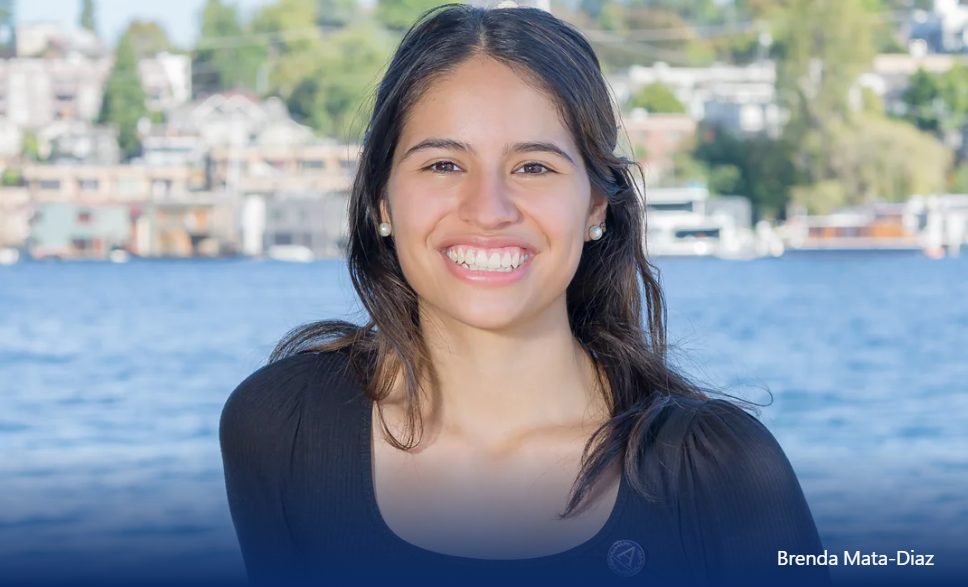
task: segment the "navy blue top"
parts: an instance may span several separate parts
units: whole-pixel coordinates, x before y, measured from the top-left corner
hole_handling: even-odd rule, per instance
[[[415,546],[396,535],[381,517],[374,494],[371,445],[372,406],[342,352],[295,354],[256,370],[231,393],[221,414],[220,438],[228,500],[250,584],[343,584],[335,579],[382,579],[393,584],[447,585],[502,581],[506,584],[657,585],[739,584],[826,585],[831,581],[825,567],[777,567],[777,550],[803,554],[823,552],[818,532],[792,467],[774,437],[756,418],[724,400],[680,400],[664,412],[641,461],[641,476],[659,500],[644,499],[629,483],[628,472],[622,475],[616,503],[606,523],[592,538],[566,551],[530,559],[496,560],[446,555]]]

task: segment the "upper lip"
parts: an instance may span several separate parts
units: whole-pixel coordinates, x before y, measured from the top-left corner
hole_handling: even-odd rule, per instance
[[[441,244],[441,250],[444,251],[454,246],[464,245],[482,249],[487,249],[500,248],[514,246],[522,249],[532,255],[536,253],[535,249],[525,241],[521,239],[513,237],[487,237],[472,235],[466,235],[464,236],[455,236],[444,239]]]

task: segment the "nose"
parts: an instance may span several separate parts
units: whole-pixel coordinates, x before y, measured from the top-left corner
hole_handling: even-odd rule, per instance
[[[513,201],[512,196],[502,173],[498,172],[480,172],[464,184],[460,198],[458,214],[462,221],[478,226],[483,229],[497,229],[517,220],[519,212]]]

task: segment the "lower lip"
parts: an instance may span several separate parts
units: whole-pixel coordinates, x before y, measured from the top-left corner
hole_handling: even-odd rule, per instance
[[[522,278],[529,266],[534,256],[530,254],[527,259],[520,265],[512,271],[505,272],[472,270],[453,262],[444,252],[440,252],[444,262],[455,276],[465,281],[476,284],[483,285],[502,285],[515,282]]]

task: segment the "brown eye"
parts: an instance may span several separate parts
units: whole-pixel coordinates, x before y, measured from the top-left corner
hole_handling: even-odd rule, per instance
[[[543,175],[552,171],[549,168],[540,163],[532,162],[524,164],[521,168],[526,174],[535,175]]]
[[[425,168],[436,173],[449,173],[458,169],[456,165],[450,161],[439,161],[432,164]]]

